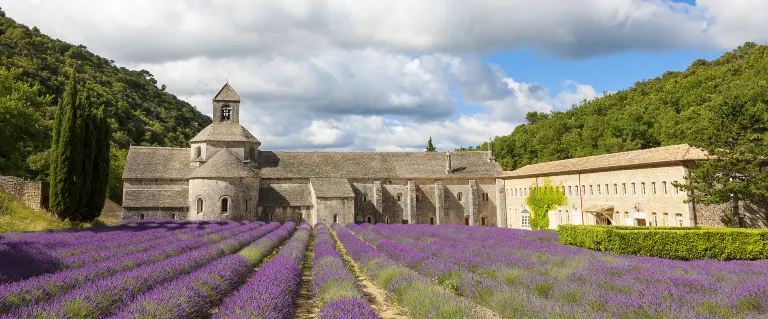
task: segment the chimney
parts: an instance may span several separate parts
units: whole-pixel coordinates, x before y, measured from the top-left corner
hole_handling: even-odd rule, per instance
[[[449,174],[453,172],[451,161],[451,156],[450,152],[446,152],[446,173]]]
[[[493,139],[489,139],[488,148],[488,161],[491,162],[495,162],[496,159],[495,158],[493,154]]]

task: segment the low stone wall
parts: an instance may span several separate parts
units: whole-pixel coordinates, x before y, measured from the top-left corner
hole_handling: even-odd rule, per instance
[[[733,223],[732,212],[732,207],[731,203],[714,205],[706,205],[700,204],[695,207],[696,212],[697,224],[699,226],[728,227],[732,227]],[[761,207],[759,204],[740,202],[740,211],[743,227],[750,228],[768,228],[768,207]]]
[[[13,196],[30,207],[39,210],[48,210],[48,202],[49,186],[48,182],[26,180],[10,176],[0,176],[0,192],[11,194]]]

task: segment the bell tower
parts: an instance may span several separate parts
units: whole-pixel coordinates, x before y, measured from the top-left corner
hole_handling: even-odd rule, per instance
[[[239,123],[239,114],[240,98],[230,85],[229,85],[228,81],[218,92],[213,99],[213,115],[212,113],[213,123]]]

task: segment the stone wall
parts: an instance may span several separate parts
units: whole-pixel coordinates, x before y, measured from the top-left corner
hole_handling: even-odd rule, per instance
[[[49,186],[48,182],[24,180],[16,177],[8,176],[0,176],[0,192],[7,193],[13,196],[18,200],[24,203],[31,208],[39,210],[48,210],[48,204]]]
[[[693,205],[696,217],[697,225],[701,226],[720,227],[730,227],[733,225],[732,208],[732,203],[727,203],[716,205],[705,205],[701,204]],[[768,207],[761,207],[760,205],[742,202],[740,202],[740,211],[742,227],[753,228],[768,228]]]
[[[123,214],[122,218],[125,219],[135,218],[138,219],[159,218],[183,220],[188,219],[188,211],[184,208],[154,208],[148,207],[146,208],[123,208]]]

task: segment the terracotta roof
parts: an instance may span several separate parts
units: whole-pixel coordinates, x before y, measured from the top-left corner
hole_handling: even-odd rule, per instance
[[[190,140],[191,143],[195,142],[216,141],[239,141],[260,143],[260,141],[253,136],[248,130],[238,123],[224,122],[219,123],[213,123],[208,126],[198,133],[195,137]]]
[[[189,176],[190,179],[201,178],[212,178],[255,177],[257,176],[256,172],[243,163],[239,158],[226,148],[224,148],[218,152],[210,159],[201,166],[195,169]]]
[[[214,95],[213,101],[226,101],[237,102],[241,101],[239,96],[227,82],[219,91],[215,96]]]
[[[458,152],[452,153],[451,158],[453,173],[445,173],[446,153],[438,152],[336,152],[314,151],[260,151],[258,157],[260,176],[264,178],[309,178],[327,177],[350,178],[479,178],[483,177],[494,178],[503,174],[497,162],[488,162],[488,152]]]
[[[192,169],[189,164],[190,160],[190,148],[144,147],[131,146],[127,156],[123,174],[123,179],[138,178],[175,179],[186,179]]]
[[[640,150],[593,156],[548,162],[528,165],[516,170],[504,173],[503,176],[508,177],[517,177],[540,176],[579,172],[584,171],[594,171],[620,169],[630,167],[665,164],[679,163],[685,161],[702,160],[708,158],[705,151],[686,144],[677,145]]]
[[[126,208],[155,207],[161,208],[172,207],[188,207],[188,190],[184,189],[180,190],[172,189],[173,190],[161,189],[126,189],[123,201],[122,207]]]
[[[308,184],[273,184],[259,188],[259,198],[258,205],[263,206],[311,206],[311,196],[309,186]]]
[[[354,197],[354,193],[347,178],[311,178],[310,182],[317,198],[339,198]]]

